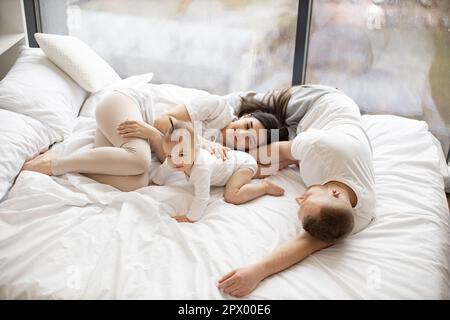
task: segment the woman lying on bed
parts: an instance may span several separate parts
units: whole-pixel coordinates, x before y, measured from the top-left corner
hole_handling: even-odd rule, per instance
[[[154,119],[151,101],[152,97],[146,85],[115,90],[98,104],[95,115],[97,123],[94,148],[63,156],[53,155],[51,150],[25,163],[22,170],[36,171],[49,175],[60,175],[71,172],[81,173],[101,183],[107,184],[124,191],[132,191],[148,185],[148,170],[151,159],[151,148],[162,162],[164,157],[161,147],[161,136],[168,130],[168,117],[171,116],[179,120],[192,122],[195,126],[200,123],[207,138],[202,140],[202,147],[219,156],[226,157],[226,146],[234,148],[245,149],[272,142],[271,130],[275,129],[277,140],[286,140],[294,137],[300,120],[317,99],[335,89],[323,86],[300,86],[266,95],[252,93],[232,94],[226,96],[206,95],[174,108],[161,117]],[[219,142],[211,142],[211,138]],[[286,166],[288,162],[280,164]],[[266,129],[262,135],[262,129]]]

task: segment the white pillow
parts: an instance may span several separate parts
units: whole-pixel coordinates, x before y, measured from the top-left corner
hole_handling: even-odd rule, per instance
[[[36,155],[47,150],[53,138],[47,127],[39,121],[24,115],[6,110],[0,110],[0,144],[1,148],[0,175],[0,200],[3,198],[13,184],[15,178],[21,169],[25,161],[32,158]]]
[[[36,33],[35,38],[42,50],[44,51],[48,58],[64,71],[82,87],[89,92],[96,92],[116,82],[121,80],[120,76],[112,69],[106,61],[105,61],[86,44],[77,38],[70,36],[65,36],[49,34]]]
[[[18,59],[5,77],[0,83],[0,109],[5,109],[27,115],[35,119],[40,121],[50,129],[55,140],[59,140],[71,133],[74,118],[78,115],[80,109],[87,95],[85,91],[66,74],[49,60],[42,51],[41,49],[23,47]]]

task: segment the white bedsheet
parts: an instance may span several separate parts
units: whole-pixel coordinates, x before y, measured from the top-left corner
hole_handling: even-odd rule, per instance
[[[222,188],[214,189],[204,218],[195,224],[179,224],[168,216],[179,210],[186,209],[192,196],[191,189],[172,178],[172,185],[162,187],[150,186],[135,192],[123,193],[77,174],[68,174],[61,177],[51,177],[31,172],[22,172],[11,191],[0,205],[0,298],[67,299],[211,299],[232,298],[218,291],[215,284],[220,276],[234,268],[254,262],[301,231],[297,216],[297,205],[293,199],[305,189],[295,168],[288,168],[270,179],[286,187],[286,196],[280,198],[264,197],[247,204],[236,206],[223,202]],[[377,220],[364,231],[351,237],[344,242],[312,255],[301,263],[264,281],[248,298],[253,299],[300,299],[333,298],[343,299],[450,298],[449,256],[450,252],[450,226],[442,176],[439,171],[437,150],[424,123],[391,116],[364,116],[364,124],[372,140],[377,187]],[[84,147],[90,147],[96,123],[90,118],[79,117],[72,137],[57,147],[60,152],[69,152]]]

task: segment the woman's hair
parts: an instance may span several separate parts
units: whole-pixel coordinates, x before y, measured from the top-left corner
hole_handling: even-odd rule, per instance
[[[238,113],[238,117],[241,117],[245,115],[249,115],[261,122],[265,129],[267,129],[267,135],[266,140],[268,145],[272,142],[270,130],[277,129],[279,130],[279,141],[285,141],[289,139],[289,134],[288,127],[286,123],[286,110],[291,97],[290,88],[286,88],[277,92],[273,91],[267,94],[260,100],[254,98],[254,95],[248,98],[241,97],[241,105]]]

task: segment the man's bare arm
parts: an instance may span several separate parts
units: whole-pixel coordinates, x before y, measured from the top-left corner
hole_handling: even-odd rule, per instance
[[[267,145],[260,146],[256,149],[250,150],[250,154],[255,157],[258,163],[265,165],[270,165],[274,159],[277,162],[282,162],[288,160],[296,160],[292,157],[291,150],[291,141],[281,141],[279,142],[275,142],[271,144]]]
[[[285,168],[291,164],[298,164],[298,161],[293,158],[291,152],[291,141],[283,141],[279,142],[275,142],[269,145],[260,146],[256,149],[249,150],[249,152],[257,161],[259,165],[258,168],[258,172],[255,178],[263,178],[274,174],[280,170]]]
[[[311,254],[315,252],[330,246],[330,244],[325,243],[314,238],[304,231],[302,234],[284,244],[278,248],[266,258],[259,262],[261,269],[264,270],[264,278],[286,269],[303,260]]]
[[[284,244],[278,248],[272,253],[264,259],[250,266],[234,270],[222,277],[219,281],[218,287],[228,294],[239,297],[244,296],[253,291],[262,280],[271,275],[282,271],[303,260],[311,254],[331,245],[315,239],[305,232],[296,238]]]
[[[257,172],[254,177],[254,178],[258,179],[262,179],[269,176],[276,174],[279,171],[293,164],[298,164],[298,160],[290,160],[288,159],[278,163],[278,165],[273,163],[272,164],[268,166],[264,166],[260,164],[258,166]]]

